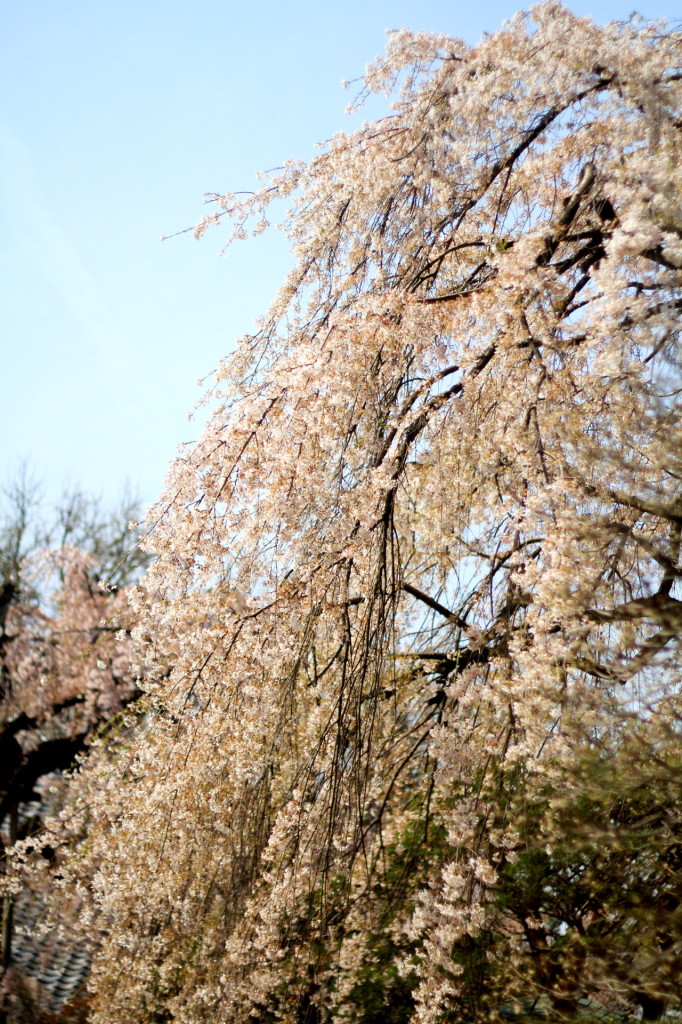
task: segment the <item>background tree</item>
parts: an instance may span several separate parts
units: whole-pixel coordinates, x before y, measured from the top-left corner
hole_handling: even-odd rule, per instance
[[[4,850],[37,832],[46,816],[60,810],[65,788],[63,777],[101,728],[138,695],[137,668],[126,632],[128,626],[126,589],[149,559],[137,549],[128,525],[136,515],[136,504],[126,497],[114,514],[103,512],[98,503],[76,490],[67,493],[48,518],[40,508],[39,490],[24,471],[4,490],[0,534],[0,804],[0,834]],[[3,982],[0,1014],[13,1012],[4,1003],[24,984],[11,969],[18,953],[13,947],[15,894],[6,892],[3,905],[2,970],[11,976]],[[30,916],[44,916],[46,904],[53,902],[51,888],[38,885],[34,884],[23,900],[37,911]],[[37,1021],[36,1014],[49,1008],[32,1004],[27,1020]],[[42,848],[49,858],[55,851]]]
[[[680,931],[680,531],[682,526],[679,313],[682,304],[681,35],[676,30],[636,20],[601,28],[547,2],[472,48],[455,39],[397,32],[365,76],[365,89],[395,95],[392,112],[350,136],[339,135],[309,164],[288,164],[249,197],[221,196],[197,232],[225,218],[240,237],[279,198],[294,196],[287,227],[297,263],[257,334],[244,339],[217,375],[215,412],[201,440],[174,464],[166,492],[151,516],[154,563],[137,595],[141,637],[160,665],[145,683],[151,710],[134,749],[104,786],[98,764],[80,777],[91,823],[87,846],[72,861],[73,878],[95,878],[95,907],[107,935],[92,976],[96,1021],[487,1021],[534,1007],[566,1020],[582,1012],[652,1019],[679,1003]]]

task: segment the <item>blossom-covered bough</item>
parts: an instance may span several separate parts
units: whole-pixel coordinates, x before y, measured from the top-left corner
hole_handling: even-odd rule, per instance
[[[390,114],[350,135],[337,135],[310,164],[286,166],[249,197],[216,197],[215,221],[260,231],[270,202],[290,195],[295,266],[257,334],[245,338],[217,374],[214,413],[200,441],[177,458],[151,519],[154,563],[138,593],[141,643],[165,667],[147,682],[149,710],[140,739],[101,792],[97,766],[82,776],[92,825],[72,873],[93,881],[95,914],[106,936],[93,975],[94,1020],[101,1024],[128,1021],[486,1021],[536,1009],[567,1020],[581,1013],[654,1019],[679,1003],[682,897],[680,685],[682,474],[679,319],[682,302],[682,35],[669,27],[637,21],[602,28],[547,2],[472,48],[455,39],[397,32],[365,78],[366,88],[398,95]]]

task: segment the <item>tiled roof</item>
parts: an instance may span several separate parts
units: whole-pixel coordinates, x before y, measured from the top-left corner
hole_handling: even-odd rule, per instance
[[[14,910],[14,931],[12,945],[12,965],[26,977],[32,979],[40,985],[41,1002],[45,1003],[41,1010],[56,1012],[82,988],[89,973],[92,957],[92,947],[87,938],[73,933],[73,928],[59,927],[45,927],[46,909],[44,902],[33,893],[26,891],[16,896]]]

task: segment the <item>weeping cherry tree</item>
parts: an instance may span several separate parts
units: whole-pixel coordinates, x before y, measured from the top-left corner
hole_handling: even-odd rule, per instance
[[[71,877],[92,892],[92,922],[105,936],[92,975],[93,1020],[100,1024],[135,1022],[486,1022],[533,1011],[568,1020],[580,1014],[656,1019],[678,1005],[682,966],[681,633],[682,428],[679,317],[682,306],[682,34],[671,27],[635,19],[602,28],[549,1],[472,47],[447,36],[391,32],[386,54],[367,68],[363,89],[393,98],[386,116],[330,141],[311,162],[285,164],[254,195],[221,195],[195,233],[231,224],[232,238],[265,229],[270,204],[288,196],[294,267],[256,333],[243,339],[215,377],[213,414],[199,442],[181,452],[149,521],[153,564],[137,593],[138,637],[149,669],[143,722],[124,753],[83,768],[80,800],[88,806],[87,843],[74,843]]]

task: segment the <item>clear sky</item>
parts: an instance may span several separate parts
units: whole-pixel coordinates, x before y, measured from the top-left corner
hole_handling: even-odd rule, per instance
[[[356,0],[326,5],[319,0],[239,0],[6,0],[0,7],[0,309],[2,450],[1,485],[25,459],[51,499],[70,483],[114,502],[127,480],[147,503],[155,497],[177,444],[195,437],[199,427],[186,419],[201,393],[195,381],[209,373],[266,308],[288,266],[287,243],[279,231],[239,245],[218,259],[223,234],[215,228],[198,243],[188,234],[162,243],[159,238],[196,222],[203,215],[203,193],[254,188],[256,171],[314,154],[314,144],[352,125],[342,111],[350,100],[341,80],[356,78],[383,47],[385,29],[404,27],[450,33],[473,43],[516,11],[517,1]],[[573,0],[572,9],[601,21],[627,17],[634,0]],[[637,9],[648,17],[679,17],[679,0],[645,0]]]

